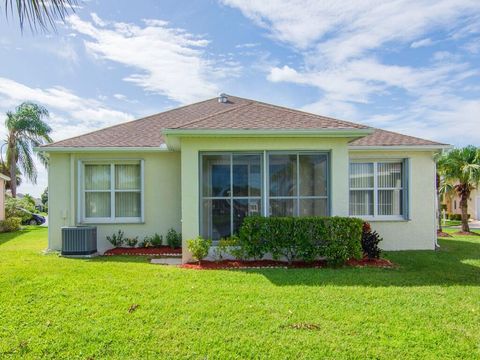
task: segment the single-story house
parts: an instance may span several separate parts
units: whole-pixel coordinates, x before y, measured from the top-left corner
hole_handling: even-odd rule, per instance
[[[468,200],[468,212],[470,215],[470,219],[476,220],[480,220],[480,193],[478,189],[471,190],[470,196]],[[456,214],[461,215],[460,201],[460,197],[455,192],[452,194],[446,195],[444,199],[445,209],[447,214]]]
[[[236,232],[245,216],[253,214],[268,216],[354,216],[368,220],[384,239],[383,248],[389,250],[434,249],[436,241],[436,202],[434,154],[449,146],[440,143],[252,100],[222,94],[218,97],[43,146],[39,149],[49,155],[49,247],[56,250],[61,248],[61,227],[90,224],[97,225],[99,253],[105,251],[111,246],[104,238],[120,229],[128,236],[142,237],[156,233],[165,234],[170,227],[182,232],[184,241],[199,235],[216,240]],[[191,259],[187,249],[183,245],[183,261]]]
[[[10,179],[9,177],[0,173],[0,221],[5,219],[5,196],[6,182],[11,180]]]

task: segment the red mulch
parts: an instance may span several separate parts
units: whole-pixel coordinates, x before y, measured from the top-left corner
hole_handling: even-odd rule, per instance
[[[249,261],[233,260],[211,261],[203,260],[200,265],[198,262],[194,263],[187,263],[180,266],[183,268],[201,270],[230,269],[257,268],[319,268],[326,267],[327,265],[326,261],[319,260],[309,263],[299,261],[295,261],[290,265],[286,262],[282,261],[268,260],[247,260]],[[392,267],[393,265],[389,260],[383,259],[364,259],[358,260],[352,259],[347,262],[347,266],[376,267]]]
[[[449,234],[444,232],[438,231],[437,232],[437,236],[440,237],[446,238],[447,237],[453,237]]]
[[[182,255],[182,248],[172,248],[168,246],[161,246],[163,247],[147,248],[125,248],[123,247],[110,249],[103,254],[107,256],[118,255],[135,255],[139,256],[144,255],[150,256],[155,255],[164,255],[168,254],[177,255]]]
[[[473,232],[469,232],[459,231],[453,234],[456,234],[454,235],[467,236],[480,236],[480,234]]]

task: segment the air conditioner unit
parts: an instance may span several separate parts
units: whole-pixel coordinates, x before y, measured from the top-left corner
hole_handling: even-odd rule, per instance
[[[80,227],[62,227],[62,249],[61,254],[68,256],[86,256],[91,255],[97,252],[97,227],[82,226]]]

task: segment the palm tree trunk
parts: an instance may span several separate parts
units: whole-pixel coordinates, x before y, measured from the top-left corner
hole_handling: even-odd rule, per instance
[[[462,231],[465,232],[470,232],[468,221],[468,205],[469,193],[465,192],[462,192],[460,200],[460,204],[462,221]]]

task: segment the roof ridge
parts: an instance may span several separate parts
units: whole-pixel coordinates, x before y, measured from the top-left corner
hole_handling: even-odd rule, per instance
[[[181,125],[182,126],[175,127],[172,129],[180,129],[186,126],[187,126],[203,121],[207,119],[218,115],[227,113],[231,111],[238,110],[245,107],[252,105],[253,101],[252,101],[248,99],[242,99],[245,100],[250,101],[250,102],[227,109],[214,113],[192,121]]]
[[[84,136],[93,134],[104,130],[109,129],[115,128],[123,125],[133,123],[139,121],[148,119],[159,115],[164,114],[181,109],[187,107],[191,106],[196,105],[210,101],[217,98],[208,98],[210,99],[203,100],[195,103],[189,104],[163,111],[150,115],[136,119],[129,120],[116,124],[108,126],[92,131],[82,134],[71,137],[53,142],[48,144],[43,145],[40,147],[46,147],[57,144],[63,141],[68,140],[76,139]]]

